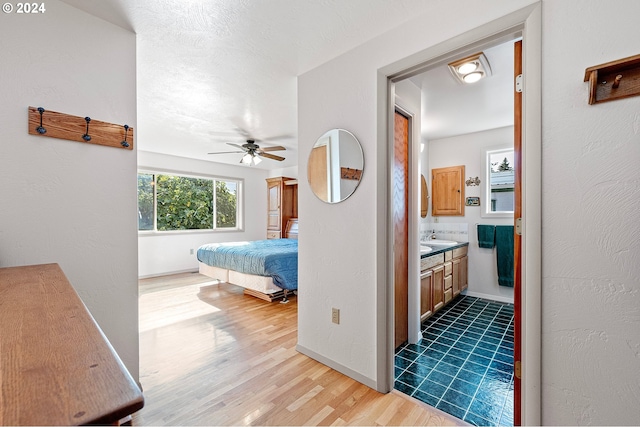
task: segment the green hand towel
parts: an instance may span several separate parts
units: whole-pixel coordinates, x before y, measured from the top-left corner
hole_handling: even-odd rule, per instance
[[[478,224],[477,229],[478,243],[480,248],[493,248],[495,244],[495,225],[490,225]]]
[[[510,225],[508,226],[496,226],[495,235],[496,253],[497,257],[498,283],[501,286],[514,287],[514,227]]]

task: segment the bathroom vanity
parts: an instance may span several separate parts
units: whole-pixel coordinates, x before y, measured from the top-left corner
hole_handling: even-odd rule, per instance
[[[421,322],[425,320],[446,305],[463,290],[468,286],[467,278],[468,264],[468,241],[450,246],[439,248],[435,248],[430,252],[421,254],[420,297],[420,306]]]

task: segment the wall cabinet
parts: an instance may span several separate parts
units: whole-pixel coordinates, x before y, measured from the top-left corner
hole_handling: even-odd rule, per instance
[[[443,168],[436,168],[432,169],[432,216],[464,216],[464,187],[465,165],[455,166]]]
[[[297,218],[297,180],[285,177],[266,178],[267,184],[267,239],[277,239],[282,238],[288,220],[292,218]]]
[[[468,287],[467,278],[468,258],[467,254],[468,248],[469,247],[465,246],[427,257],[421,259],[421,281],[420,285],[421,297],[421,321],[425,320],[435,313],[447,304],[463,290]]]

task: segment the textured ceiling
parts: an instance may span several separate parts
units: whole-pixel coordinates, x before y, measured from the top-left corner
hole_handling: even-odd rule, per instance
[[[269,169],[297,165],[297,76],[427,11],[436,0],[176,0],[63,0],[68,4],[135,32],[137,36],[137,90],[138,102],[137,141],[138,149],[187,157],[236,164],[239,160],[239,154],[208,155],[209,152],[230,151],[227,142],[241,143],[250,136],[264,142],[260,145],[283,145],[287,150],[273,153],[287,158],[282,162],[266,159],[258,167]]]

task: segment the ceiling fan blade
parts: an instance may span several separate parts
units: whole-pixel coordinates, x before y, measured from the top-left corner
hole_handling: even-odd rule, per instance
[[[259,149],[259,151],[266,152],[275,151],[279,151],[286,150],[286,148],[282,146],[272,146],[268,147],[264,147]]]
[[[281,134],[283,135],[279,135],[263,138],[258,141],[276,141],[290,139],[294,138],[295,136],[291,134]]]
[[[216,152],[206,153],[209,154],[232,154],[243,153],[246,151],[228,151],[226,152]]]
[[[240,145],[233,143],[227,143],[227,144],[238,148],[244,151],[247,151],[246,148]]]
[[[262,157],[263,157],[279,161],[282,161],[286,158],[279,156],[266,153],[259,153],[258,155]]]

